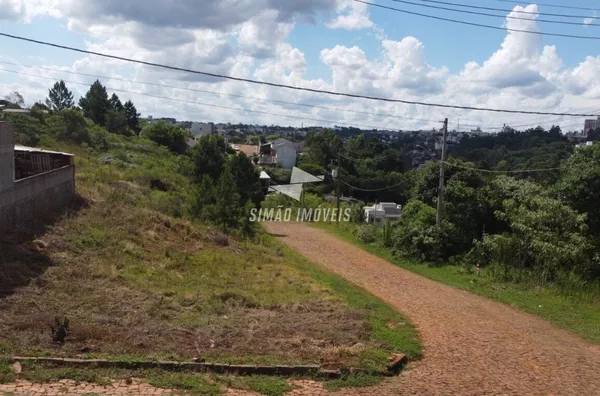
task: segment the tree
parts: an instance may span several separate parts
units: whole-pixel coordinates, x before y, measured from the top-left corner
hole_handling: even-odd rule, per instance
[[[137,134],[139,134],[141,130],[139,121],[140,113],[138,113],[136,108],[131,100],[128,100],[124,105],[125,116],[127,121],[129,128]]]
[[[194,189],[191,199],[190,206],[190,215],[195,218],[202,221],[210,222],[214,220],[216,208],[215,206],[216,200],[216,193],[213,181],[207,174],[202,179],[201,183]]]
[[[556,186],[559,196],[580,212],[588,213],[588,224],[591,232],[598,240],[600,237],[600,145],[596,144],[591,147],[582,148],[577,150],[569,159],[563,167],[560,179]]]
[[[86,121],[82,113],[75,109],[71,108],[56,112],[52,116],[47,119],[47,123],[51,132],[57,139],[65,141],[70,141],[78,144],[83,143],[90,143],[91,139],[88,131]]]
[[[106,89],[97,79],[92,85],[84,97],[80,98],[79,105],[83,110],[85,117],[89,118],[94,122],[104,127],[106,123],[106,115],[110,107],[108,96]]]
[[[71,108],[74,106],[73,95],[71,91],[69,91],[64,81],[60,80],[54,84],[53,88],[49,89],[48,97],[46,100],[46,104],[49,109],[54,111],[58,111]]]
[[[125,112],[113,109],[112,109],[107,112],[106,117],[106,128],[109,132],[124,135],[128,135],[132,132],[128,128],[128,126]]]
[[[195,165],[195,174],[197,180],[201,180],[206,174],[214,180],[218,180],[225,166],[226,154],[226,149],[224,140],[221,136],[213,135],[206,135],[201,137],[197,144],[190,150],[189,154],[194,161]]]
[[[215,211],[216,217],[215,222],[225,233],[239,226],[242,213],[242,206],[240,206],[240,196],[233,176],[229,169],[225,169],[219,178],[216,188],[216,206]]]
[[[114,92],[109,100],[109,107],[111,110],[122,111],[124,110],[124,107],[117,95]]]
[[[142,131],[142,135],[158,144],[168,147],[173,153],[184,154],[187,150],[187,142],[188,132],[183,129],[173,125],[171,125],[163,121],[150,124]]]
[[[5,96],[5,101],[2,101],[6,103],[0,103],[0,104],[4,104],[7,108],[21,109],[25,105],[23,96],[19,93],[19,92],[15,91]]]
[[[509,225],[509,232],[493,235],[486,235],[477,248],[486,252],[492,263],[500,264],[504,269],[500,275],[507,281],[512,279],[511,269],[531,271],[542,285],[564,273],[573,272],[579,275],[586,275],[591,267],[588,254],[589,244],[584,235],[587,228],[585,224],[585,215],[581,214],[559,201],[544,194],[535,193],[540,187],[531,182],[502,176],[494,180],[492,184],[496,190],[499,190],[505,199],[501,199],[500,208],[495,212],[495,216]]]
[[[264,197],[264,195],[260,181],[260,175],[256,168],[253,165],[250,159],[243,153],[239,153],[229,157],[226,170],[231,173],[235,181],[240,197],[240,204],[243,205],[248,201],[252,202],[256,208],[259,206]]]

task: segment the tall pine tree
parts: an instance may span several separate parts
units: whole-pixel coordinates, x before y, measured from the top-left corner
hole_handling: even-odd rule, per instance
[[[85,116],[89,118],[97,124],[104,126],[106,122],[106,115],[110,107],[108,96],[106,89],[97,79],[92,85],[84,97],[80,98],[79,105],[82,109]]]
[[[136,108],[133,103],[129,99],[124,105],[125,114],[129,128],[133,130],[138,136],[141,130],[139,125],[139,121],[140,113],[138,113]]]
[[[60,80],[54,84],[53,88],[49,89],[49,94],[46,100],[46,105],[50,110],[57,111],[63,110],[74,107],[73,95],[72,92],[68,90],[64,81]]]
[[[109,101],[109,105],[111,110],[122,111],[124,111],[124,107],[117,95],[113,93]]]

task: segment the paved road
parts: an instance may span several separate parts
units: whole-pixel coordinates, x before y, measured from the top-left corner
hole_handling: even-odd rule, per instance
[[[309,259],[326,267],[384,300],[408,317],[419,330],[424,347],[424,358],[397,380],[385,383],[382,388],[359,391],[355,394],[404,395],[600,395],[600,347],[591,344],[566,331],[554,327],[546,321],[505,305],[427,279],[397,267],[325,232],[302,224],[286,223],[268,223],[267,229]]]

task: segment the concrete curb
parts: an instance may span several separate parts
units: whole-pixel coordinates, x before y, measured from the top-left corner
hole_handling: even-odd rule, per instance
[[[290,366],[286,365],[270,366],[236,365],[214,363],[194,362],[160,361],[114,361],[103,359],[80,359],[68,358],[34,357],[13,356],[11,360],[21,362],[36,362],[59,366],[82,367],[119,368],[133,370],[155,368],[172,371],[181,371],[202,372],[222,374],[251,375],[264,375],[288,377],[298,375],[305,376],[309,375],[329,379],[335,379],[347,374],[360,373],[378,376],[392,376],[394,372],[380,372],[354,368],[345,368],[338,370],[326,370],[317,365],[296,365]]]

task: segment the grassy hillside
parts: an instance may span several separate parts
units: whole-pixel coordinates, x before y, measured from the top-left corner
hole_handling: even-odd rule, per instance
[[[212,227],[186,219],[188,196],[194,187],[186,175],[190,165],[186,157],[176,155],[145,139],[120,137],[112,135],[104,149],[62,144],[46,138],[45,146],[76,154],[76,189],[79,195],[77,202],[66,214],[45,219],[45,227],[9,237],[0,246],[0,355],[36,355],[102,357],[117,359],[163,358],[185,360],[195,357],[209,361],[247,363],[317,363],[329,368],[348,366],[380,369],[384,367],[391,352],[403,352],[416,359],[421,353],[417,333],[404,317],[377,299],[290,251],[262,231],[252,240],[223,235]],[[50,325],[56,316],[69,318],[71,334],[63,345],[52,344]],[[167,191],[152,190],[151,181],[157,179],[164,183]]]

